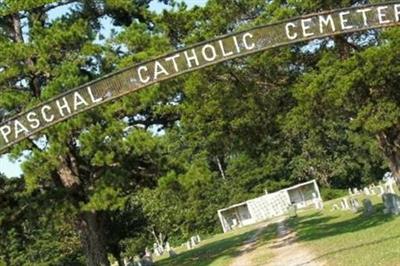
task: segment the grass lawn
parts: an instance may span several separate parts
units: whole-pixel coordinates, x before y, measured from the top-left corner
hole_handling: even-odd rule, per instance
[[[331,211],[331,207],[335,202],[327,203],[323,212],[310,211],[299,214],[299,217],[289,221],[289,225],[297,232],[298,241],[315,252],[316,257],[316,261],[323,261],[330,265],[394,265],[400,265],[400,216],[383,215],[383,205],[379,197],[375,196],[371,198],[374,204],[376,212],[371,217],[364,217],[362,213],[353,213],[349,211]]]
[[[389,266],[400,265],[400,216],[384,215],[382,201],[378,196],[370,197],[374,205],[375,211],[371,216],[365,218],[362,212],[356,213],[349,211],[332,210],[332,205],[340,201],[334,200],[325,204],[324,211],[311,210],[300,212],[297,218],[290,219],[288,225],[297,232],[297,242],[312,251],[316,262],[324,262],[327,266],[354,265],[385,265]],[[173,265],[186,266],[192,265],[197,266],[228,266],[241,254],[240,249],[246,240],[250,239],[258,230],[258,224],[225,234],[219,234],[202,242],[201,245],[189,251],[182,247],[177,249],[178,256],[174,258],[160,257],[156,263],[157,266]],[[246,253],[252,266],[265,265],[273,256],[273,251],[268,248],[269,242],[275,238],[277,225],[272,223],[259,235],[257,243]],[[364,197],[359,197],[360,203]]]
[[[254,225],[224,234],[218,234],[209,239],[202,241],[201,245],[193,249],[188,251],[184,248],[177,249],[178,256],[174,258],[161,257],[156,263],[157,266],[173,265],[174,266],[183,266],[187,265],[194,266],[203,266],[207,265],[216,266],[226,266],[231,264],[240,253],[240,247],[257,232],[257,225]],[[255,251],[259,255],[267,259],[272,254],[267,248],[263,247],[269,241],[275,238],[276,234],[276,225],[272,224],[267,227],[259,236],[257,243],[252,249],[251,252]],[[253,265],[258,265],[259,262],[254,257]]]

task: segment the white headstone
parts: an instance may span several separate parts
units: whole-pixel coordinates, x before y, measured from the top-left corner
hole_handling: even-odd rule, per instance
[[[351,209],[353,212],[357,212],[360,207],[360,204],[357,198],[350,198],[350,201]]]
[[[350,187],[348,190],[350,196],[354,195],[353,194],[352,189]]]
[[[369,188],[370,191],[372,195],[376,195],[375,186],[376,185],[371,185]]]
[[[350,209],[349,204],[347,198],[344,198],[343,200],[345,208],[346,209]]]
[[[157,243],[154,243],[153,246],[153,251],[155,255],[156,257],[157,255],[157,257],[162,255],[160,251]]]
[[[192,236],[191,239],[191,244],[193,247],[197,245],[195,237]]]
[[[395,182],[394,178],[390,177],[390,179],[389,177],[386,183],[388,187],[388,192],[394,194],[395,194],[395,192],[394,188]]]
[[[171,249],[171,248],[169,243],[168,240],[165,244],[165,249],[168,253]]]

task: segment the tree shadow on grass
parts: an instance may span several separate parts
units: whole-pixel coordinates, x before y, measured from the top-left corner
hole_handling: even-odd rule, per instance
[[[203,245],[192,250],[187,251],[177,255],[177,257],[164,259],[156,263],[157,266],[175,265],[184,266],[194,265],[197,266],[205,266],[210,264],[218,259],[229,258],[234,258],[244,253],[240,250],[242,246],[248,244],[250,239],[256,234],[259,228],[247,232]],[[267,226],[260,236],[258,241],[252,245],[250,249],[246,249],[245,253],[250,252],[259,247],[259,245],[263,244],[265,240],[273,239],[276,234],[276,226],[273,224]]]
[[[360,244],[354,245],[347,247],[334,250],[323,254],[312,259],[308,261],[303,264],[297,265],[299,266],[304,265],[308,265],[309,263],[323,259],[325,257],[332,255],[350,250],[354,250],[355,249],[373,245],[382,244],[385,242],[400,238],[400,235],[395,235],[397,236],[393,236],[384,238],[377,240],[367,242]]]
[[[395,219],[395,216],[387,215],[383,214],[383,204],[377,204],[375,207],[375,212],[366,218],[361,212],[354,218],[334,223],[328,223],[334,219],[339,218],[339,216],[328,216],[321,213],[316,213],[297,218],[291,219],[289,222],[289,226],[297,231],[297,239],[300,241],[310,241],[327,237],[359,231],[369,228],[375,227]]]

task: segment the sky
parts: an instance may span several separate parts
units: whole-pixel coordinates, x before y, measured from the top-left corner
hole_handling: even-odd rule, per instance
[[[8,155],[0,156],[0,173],[4,174],[8,177],[19,177],[22,173],[20,165],[23,161],[23,157],[16,160],[9,159]],[[204,6],[207,0],[186,0],[182,2],[185,2],[189,8],[196,6]],[[168,7],[163,4],[156,0],[150,4],[150,9],[156,11],[161,11]],[[102,21],[103,25],[103,33],[105,36],[109,36],[111,31],[110,23],[111,23],[110,19],[105,19]],[[69,8],[60,8],[53,11],[53,13],[49,14],[50,18],[54,18],[67,11]]]

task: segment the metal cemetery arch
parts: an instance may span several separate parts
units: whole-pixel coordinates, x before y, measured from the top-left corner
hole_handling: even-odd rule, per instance
[[[78,114],[105,103],[158,82],[225,61],[273,48],[309,40],[341,34],[400,25],[400,1],[348,8],[323,12],[295,18],[267,25],[252,28],[246,31],[234,33],[196,44],[151,60],[126,68],[83,85],[51,99],[31,109],[21,113],[0,124],[0,153],[17,143],[51,126]]]

